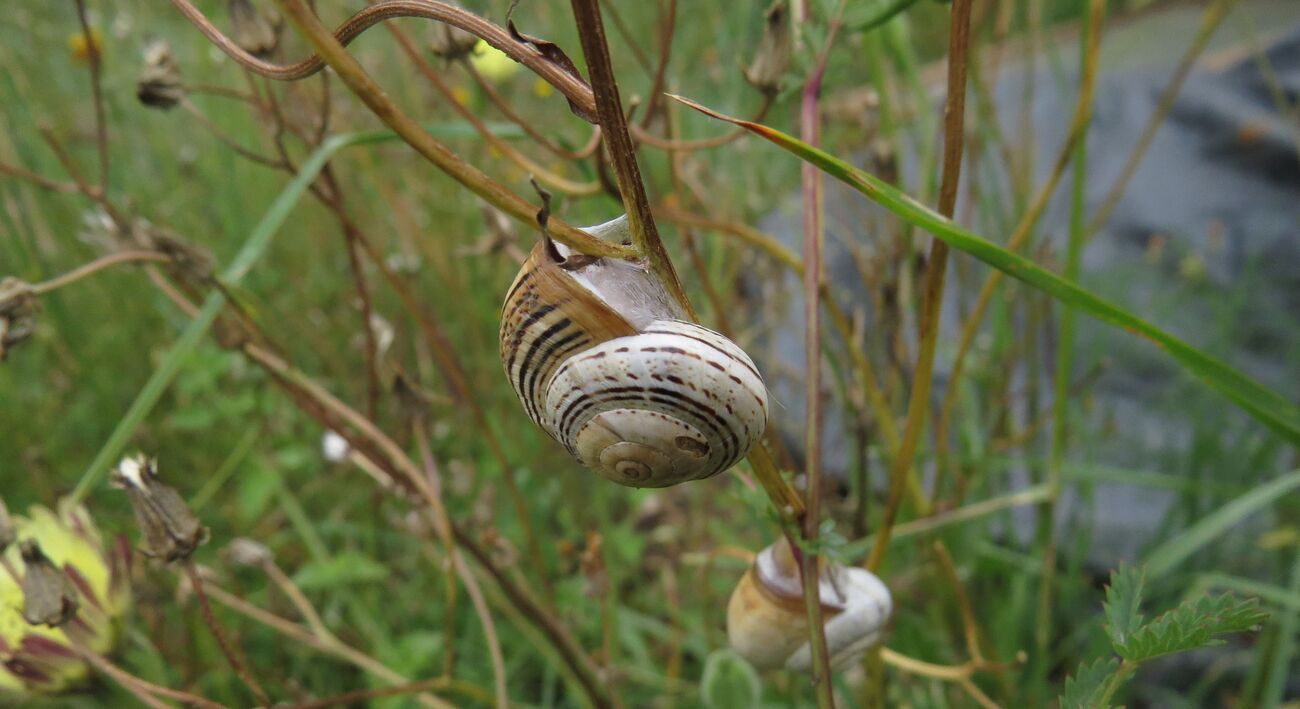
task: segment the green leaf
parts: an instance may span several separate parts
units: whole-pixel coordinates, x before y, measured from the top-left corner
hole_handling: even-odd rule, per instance
[[[1300,444],[1300,407],[1230,366],[1149,323],[1128,311],[1080,287],[1026,258],[969,231],[930,209],[896,188],[838,158],[768,126],[723,115],[681,97],[674,98],[708,115],[742,127],[759,135],[861,192],[910,224],[924,229],[953,248],[963,251],[1016,279],[1051,295],[1063,304],[1077,308],[1108,324],[1147,340],[1167,353],[1199,380],[1293,443]]]
[[[747,707],[758,706],[761,698],[762,688],[757,672],[742,658],[731,649],[719,649],[711,653],[706,660],[700,685],[701,697],[705,706],[711,709],[723,709],[733,707]]]
[[[1168,540],[1149,553],[1145,566],[1153,577],[1160,576],[1172,570],[1194,553],[1232,527],[1300,486],[1300,470],[1295,470],[1257,487],[1224,505],[1217,510],[1201,519],[1178,535]]]
[[[1116,651],[1129,662],[1143,662],[1166,655],[1223,643],[1219,636],[1253,629],[1265,621],[1270,615],[1259,607],[1257,599],[1240,599],[1230,594],[1204,596],[1184,603],[1156,618],[1127,637],[1123,643],[1116,643]]]
[[[1143,618],[1139,611],[1142,598],[1144,575],[1142,570],[1127,564],[1121,564],[1119,569],[1113,572],[1106,593],[1106,600],[1104,605],[1107,622],[1106,629],[1113,645],[1121,645],[1132,632],[1142,625]]]
[[[295,581],[303,590],[320,589],[332,589],[342,586],[377,582],[388,577],[388,569],[378,562],[357,552],[345,551],[325,560],[309,562],[300,568],[295,575]]]
[[[1110,703],[1102,701],[1104,690],[1109,680],[1119,668],[1119,661],[1113,657],[1099,659],[1089,664],[1084,664],[1072,675],[1065,680],[1063,693],[1059,702],[1060,709],[1106,709]]]

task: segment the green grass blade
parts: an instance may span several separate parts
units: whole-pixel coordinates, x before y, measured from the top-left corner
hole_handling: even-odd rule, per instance
[[[1145,565],[1148,573],[1154,578],[1168,573],[1184,560],[1230,528],[1276,500],[1300,487],[1300,470],[1295,470],[1264,484],[1229,502],[1151,551]]]
[[[198,313],[171,348],[84,472],[72,494],[74,500],[81,501],[122,453],[129,440],[153,408],[221,311],[227,300],[220,291],[209,294]],[[388,131],[370,131],[333,136],[322,143],[301,166],[298,173],[274,200],[225,271],[221,275],[221,280],[228,286],[235,286],[264,254],[271,241],[325,164],[334,154],[345,147],[395,140],[396,136]],[[461,135],[465,126],[453,123],[442,126],[433,126],[434,132]]]
[[[1289,677],[1288,669],[1296,653],[1297,637],[1296,630],[1300,623],[1300,609],[1291,605],[1282,615],[1278,622],[1275,647],[1270,661],[1266,684],[1261,697],[1264,706],[1281,706],[1285,696]],[[1297,548],[1295,559],[1293,564],[1288,594],[1293,598],[1300,593],[1300,548]]]
[[[782,132],[764,125],[725,116],[684,98],[673,97],[709,116],[735,124],[759,135],[861,192],[910,224],[923,228],[952,247],[967,253],[1008,275],[1047,293],[1066,305],[1078,308],[1093,317],[1145,339],[1166,352],[1191,374],[1294,444],[1300,444],[1300,406],[1278,395],[1239,371],[1118,306],[1090,292],[1025,258],[969,231],[936,213],[898,189],[843,161]]]

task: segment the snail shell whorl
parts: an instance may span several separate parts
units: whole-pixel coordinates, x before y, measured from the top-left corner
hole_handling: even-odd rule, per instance
[[[584,464],[605,478],[636,487],[662,487],[718,474],[738,462],[762,436],[766,425],[767,391],[752,361],[735,343],[706,328],[685,321],[681,309],[658,281],[636,263],[574,255],[563,246],[545,239],[534,248],[507,295],[502,315],[501,354],[507,375],[529,416]],[[625,229],[622,219],[591,229],[597,232]]]
[[[758,553],[754,564],[741,579],[730,598],[727,615],[728,637],[733,648],[756,668],[806,670],[811,667],[807,618],[803,603],[799,572],[786,541],[782,540]],[[864,569],[831,565],[822,571],[819,586],[825,634],[832,667],[840,668],[849,664],[868,648],[879,642],[892,611],[892,601],[888,590],[880,579]]]

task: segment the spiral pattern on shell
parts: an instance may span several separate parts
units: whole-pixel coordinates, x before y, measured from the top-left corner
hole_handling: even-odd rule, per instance
[[[743,458],[764,433],[767,411],[766,389],[754,364],[739,346],[717,333],[684,320],[684,315],[659,282],[634,263],[574,255],[558,244],[544,240],[535,247],[507,295],[502,314],[501,355],[506,372],[527,414],[583,464],[605,478],[633,487],[662,487],[721,473]],[[619,230],[621,220],[591,230]]]

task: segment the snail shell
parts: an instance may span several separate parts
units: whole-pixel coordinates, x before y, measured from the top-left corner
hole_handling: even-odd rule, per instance
[[[758,669],[783,668],[802,671],[811,669],[811,653],[799,570],[787,541],[783,538],[758,554],[753,565],[740,580],[729,601],[727,616],[728,637],[733,649]],[[892,612],[892,601],[888,590],[879,578],[864,569],[832,564],[823,568],[818,580],[825,634],[832,668],[843,668],[881,640],[883,630]]]
[[[767,410],[766,388],[751,359],[739,346],[717,333],[690,322],[670,294],[647,270],[632,262],[584,256],[546,238],[535,246],[507,294],[503,308],[500,338],[502,363],[527,414],[584,465],[614,482],[637,487],[661,487],[717,475],[743,458],[764,433]],[[587,231],[606,238],[619,238],[627,233],[625,216]]]

